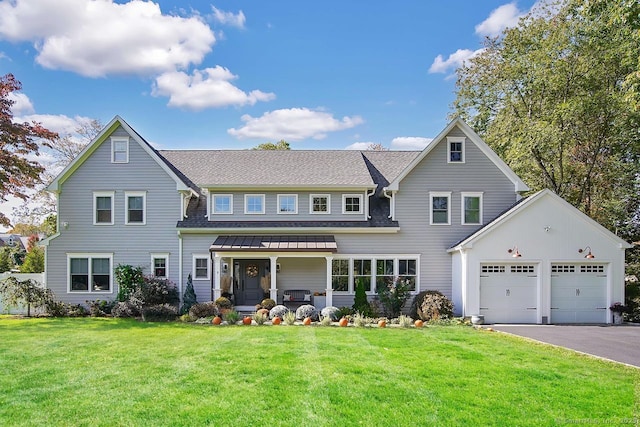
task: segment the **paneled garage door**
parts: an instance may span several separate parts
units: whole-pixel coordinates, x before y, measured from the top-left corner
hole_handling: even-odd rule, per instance
[[[482,264],[481,268],[480,283],[480,314],[484,314],[486,323],[537,323],[537,266],[533,264]]]
[[[552,264],[551,287],[551,323],[605,323],[607,314],[606,300],[607,276],[605,266],[600,264]]]

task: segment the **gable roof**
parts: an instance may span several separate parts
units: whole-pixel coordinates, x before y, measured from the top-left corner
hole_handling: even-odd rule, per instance
[[[352,188],[372,188],[376,186],[360,151],[342,150],[160,150],[159,153],[184,174],[191,181],[201,188],[212,187],[303,187]]]
[[[69,178],[100,145],[120,126],[129,134],[131,138],[141,146],[149,155],[176,183],[177,190],[189,190],[193,191],[188,182],[182,177],[166,162],[159,156],[155,149],[120,117],[116,115],[87,146],[83,149],[81,153],[68,164],[63,170],[47,187],[47,191],[57,192],[61,191],[61,186],[65,180]]]
[[[605,237],[617,244],[622,248],[630,248],[633,246],[610,231],[596,221],[592,219],[551,190],[549,189],[543,189],[526,198],[522,199],[514,204],[514,205],[481,228],[465,238],[450,247],[446,252],[454,252],[470,246],[476,241],[488,234],[493,230],[513,217],[519,212],[525,209],[529,206],[546,197],[551,198],[563,205],[578,219],[590,225],[600,232]]]
[[[425,148],[388,186],[385,190],[395,191],[399,190],[400,182],[449,134],[454,127],[458,127],[469,139],[473,143],[479,148],[514,185],[516,192],[522,192],[530,189],[501,158],[481,139],[479,135],[472,130],[471,127],[458,117],[450,122],[445,129],[428,144]]]

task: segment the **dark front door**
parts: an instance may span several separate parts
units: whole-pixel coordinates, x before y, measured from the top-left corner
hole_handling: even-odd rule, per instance
[[[238,305],[255,305],[262,301],[263,297],[263,291],[260,285],[261,278],[265,275],[264,260],[242,260],[240,263],[240,276]]]

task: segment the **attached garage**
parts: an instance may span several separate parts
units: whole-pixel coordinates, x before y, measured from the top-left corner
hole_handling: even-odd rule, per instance
[[[536,264],[482,264],[480,278],[480,314],[484,315],[486,323],[537,323],[538,298],[538,278]]]
[[[551,302],[550,306],[551,312],[550,323],[607,323],[607,279],[606,266],[602,264],[580,264],[554,263],[551,267]]]

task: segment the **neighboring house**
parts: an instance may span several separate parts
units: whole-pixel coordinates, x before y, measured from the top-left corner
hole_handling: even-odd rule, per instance
[[[28,239],[28,237],[24,237],[17,234],[3,233],[0,236],[0,246],[6,246],[20,250],[26,250]]]
[[[351,307],[356,280],[363,280],[372,298],[378,282],[389,283],[401,276],[411,282],[415,291],[437,289],[455,301],[457,315],[484,314],[488,322],[611,322],[608,306],[624,297],[624,251],[629,245],[547,190],[522,200],[521,194],[529,188],[462,120],[453,120],[422,152],[366,151],[155,150],[121,118],[117,116],[47,188],[58,195],[58,234],[46,239],[46,282],[60,300],[75,303],[117,296],[114,269],[119,263],[145,267],[145,273],[175,281],[181,294],[190,273],[199,302],[218,298],[230,276],[236,306],[251,307],[264,297],[262,284],[272,298],[282,303],[285,290],[302,289],[327,295],[311,303]]]

